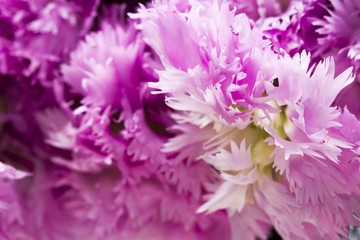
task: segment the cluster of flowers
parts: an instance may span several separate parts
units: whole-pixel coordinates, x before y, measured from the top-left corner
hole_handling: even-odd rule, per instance
[[[156,0],[147,3],[130,12],[124,5],[92,0],[0,0],[0,240],[149,240],[200,240],[243,240],[266,239],[273,227],[284,239],[333,239],[346,238],[354,227],[360,224],[360,2],[356,0]]]

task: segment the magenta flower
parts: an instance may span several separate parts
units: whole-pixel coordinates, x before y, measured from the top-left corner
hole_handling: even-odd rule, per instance
[[[233,1],[228,1],[230,2],[230,6],[236,8],[237,13],[244,13],[250,18],[258,22],[262,22],[265,18],[270,17],[276,16],[282,13],[283,9],[286,8],[286,1],[282,1],[272,0],[268,1],[258,0],[244,1],[246,0],[231,0]]]
[[[168,240],[267,239],[274,230],[284,239],[336,239],[356,236],[360,213],[360,108],[357,100],[359,96],[359,4],[354,0],[308,1],[288,0],[232,0],[155,0],[147,4],[111,5],[111,1],[59,0],[0,0],[0,240],[56,240],[101,239]]]
[[[322,36],[318,41],[318,46],[322,46],[316,51],[323,56],[330,55],[336,56],[337,61],[340,66],[347,62],[346,58],[348,58],[348,65],[355,66],[355,69],[358,70],[360,57],[360,46],[358,41],[360,32],[360,19],[358,15],[360,9],[360,5],[358,1],[350,0],[338,1],[340,0],[332,0],[331,3],[332,10],[328,9],[328,16],[325,17],[314,22],[314,25],[320,28],[316,31]]]
[[[146,83],[156,81],[155,74],[149,66],[153,64],[145,50],[145,45],[140,36],[131,23],[127,26],[123,23],[104,20],[99,30],[86,36],[71,55],[69,64],[63,65],[64,82],[70,86],[69,96],[77,94],[80,98],[79,106],[73,111],[68,107],[64,113],[59,109],[48,110],[37,115],[38,121],[50,145],[67,153],[52,156],[52,162],[65,168],[60,176],[48,176],[55,178],[53,188],[66,189],[57,197],[52,197],[60,214],[43,213],[43,219],[52,218],[54,226],[59,220],[70,222],[78,228],[76,232],[67,231],[65,225],[37,237],[41,239],[51,236],[52,239],[62,239],[65,235],[69,239],[89,238],[100,239],[145,239],[181,239],[185,236],[190,239],[217,239],[221,237],[230,238],[228,218],[224,212],[219,212],[213,215],[197,214],[196,209],[203,203],[202,196],[213,191],[221,181],[211,166],[203,162],[193,162],[175,161],[175,157],[161,151],[170,134],[165,129],[174,122],[169,122],[167,114],[170,110],[163,104],[164,99],[162,95],[151,96]]]
[[[263,211],[267,217],[266,222],[272,224],[284,238],[295,239],[333,238],[339,234],[345,235],[344,227],[358,222],[351,214],[357,211],[353,199],[359,198],[358,187],[352,188],[352,182],[357,182],[359,164],[357,160],[358,137],[343,134],[344,129],[354,132],[358,122],[347,125],[341,118],[352,114],[332,106],[333,101],[342,89],[353,81],[350,68],[336,78],[334,61],[328,58],[311,69],[310,56],[305,53],[297,54],[292,58],[283,51],[272,51],[269,43],[244,15],[235,15],[226,3],[208,2],[193,2],[190,9],[183,10],[172,3],[155,2],[152,8],[142,9],[132,17],[141,21],[138,26],[144,35],[146,42],[156,51],[162,62],[165,69],[158,70],[159,81],[150,85],[168,95],[167,102],[170,107],[178,111],[174,118],[181,127],[176,127],[184,133],[169,141],[164,150],[169,152],[178,150],[187,153],[189,158],[195,156],[185,143],[197,144],[202,150],[202,158],[222,172],[225,182],[211,199],[197,211],[201,212],[227,208],[230,214],[242,211],[247,204],[254,204]],[[177,33],[187,34],[186,41],[179,41],[172,29],[177,29]],[[326,224],[320,225],[326,218]],[[177,54],[179,48],[184,50]],[[179,144],[181,138],[184,144]]]
[[[19,202],[19,196],[16,190],[16,181],[25,177],[29,176],[29,174],[25,172],[16,169],[9,165],[0,162],[0,186],[1,190],[0,199],[0,235],[2,239],[8,239],[21,238],[32,239],[26,232],[22,225],[24,221],[21,215],[21,208]]]

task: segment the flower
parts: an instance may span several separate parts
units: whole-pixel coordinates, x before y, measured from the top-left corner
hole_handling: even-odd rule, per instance
[[[119,239],[239,239],[266,239],[272,227],[285,239],[334,239],[354,235],[360,214],[360,131],[358,97],[358,29],[357,15],[360,5],[353,0],[309,1],[292,0],[251,1],[156,0],[140,7],[126,19],[124,10],[134,7],[93,0],[53,0],[12,1],[0,0],[0,189],[0,238],[8,240]]]
[[[1,191],[0,198],[0,221],[1,225],[0,230],[0,236],[5,239],[13,239],[13,237],[32,239],[27,233],[23,225],[24,219],[22,218],[21,211],[20,197],[16,190],[16,181],[17,181],[26,177],[30,175],[25,172],[18,170],[11,166],[0,162],[0,187]]]
[[[230,1],[230,7],[235,7],[238,14],[239,13],[244,13],[250,18],[258,22],[262,22],[265,18],[274,16],[278,15],[282,12],[282,8],[286,7],[286,1],[276,1],[278,0],[270,1],[255,0],[251,1],[237,0],[232,0],[234,1]]]
[[[315,52],[324,56],[330,55],[335,56],[339,63],[339,66],[344,65],[342,69],[350,65],[355,67],[354,71],[357,71],[359,67],[359,61],[360,57],[359,52],[359,44],[358,42],[360,25],[358,13],[360,6],[357,1],[349,0],[342,1],[336,0],[330,1],[331,7],[326,8],[328,15],[318,19],[317,21],[314,21],[314,25],[320,27],[316,30],[321,36],[318,41],[318,46],[322,46]]]
[[[163,104],[165,98],[161,95],[152,96],[147,85],[149,81],[156,81],[155,75],[148,66],[154,64],[145,51],[145,46],[131,22],[127,25],[121,22],[110,22],[104,19],[99,30],[86,36],[71,55],[69,64],[63,65],[62,70],[65,84],[69,85],[69,90],[64,95],[80,97],[77,107],[67,104],[61,104],[65,109],[51,109],[37,114],[37,120],[49,144],[61,152],[51,156],[53,168],[45,178],[54,179],[49,191],[55,191],[60,194],[50,198],[56,203],[54,213],[32,213],[41,216],[41,220],[49,218],[53,221],[48,231],[37,237],[42,238],[62,239],[65,235],[68,239],[90,238],[99,239],[114,239],[121,238],[142,239],[146,236],[152,239],[181,239],[184,235],[191,239],[216,239],[220,236],[230,238],[229,224],[225,212],[219,212],[211,216],[196,213],[196,209],[203,203],[202,196],[215,188],[221,182],[213,168],[204,162],[196,162],[175,161],[175,156],[166,154],[160,151],[171,134],[165,129],[175,121],[168,122],[167,112],[171,111]],[[66,221],[77,227],[78,231],[70,232],[63,224],[56,230],[53,226],[60,221]],[[48,196],[51,192],[43,192],[39,196]],[[55,174],[58,167],[62,173]],[[33,199],[40,197],[34,194]],[[37,229],[40,225],[31,227]]]
[[[358,221],[350,214],[357,211],[351,199],[358,199],[358,187],[353,188],[351,182],[358,177],[357,144],[355,135],[350,139],[341,133],[341,129],[354,128],[341,121],[343,117],[353,115],[332,105],[339,92],[353,81],[352,68],[335,75],[334,59],[326,59],[312,68],[310,55],[304,52],[290,56],[284,51],[274,51],[269,41],[263,38],[261,33],[243,14],[235,15],[226,2],[194,2],[189,9],[178,8],[175,4],[155,1],[153,7],[141,9],[131,17],[139,20],[138,28],[143,32],[145,41],[155,50],[165,68],[158,70],[159,81],[151,84],[158,92],[167,94],[167,105],[178,112],[173,116],[178,125],[175,130],[183,131],[181,135],[169,140],[164,152],[182,151],[189,159],[202,152],[199,157],[217,168],[225,181],[209,201],[199,208],[199,212],[213,212],[218,209],[228,209],[229,214],[240,212],[250,204],[259,208],[268,218],[265,222],[272,224],[283,237],[293,239],[333,238],[339,234],[345,235],[343,228]],[[172,29],[188,34],[186,41],[178,42]],[[193,150],[188,143],[195,144],[202,149]],[[326,220],[325,226],[318,224]],[[179,48],[185,50],[177,54]]]

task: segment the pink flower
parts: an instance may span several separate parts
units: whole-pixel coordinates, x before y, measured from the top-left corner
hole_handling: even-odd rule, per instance
[[[159,75],[159,81],[150,85],[167,95],[167,105],[179,112],[173,115],[178,125],[174,129],[183,133],[168,141],[163,151],[170,152],[182,151],[188,158],[201,158],[217,168],[225,181],[209,201],[197,210],[213,212],[219,209],[227,209],[230,214],[241,212],[249,204],[254,204],[266,214],[278,232],[286,238],[296,239],[333,238],[338,234],[346,235],[342,229],[348,225],[356,223],[356,219],[350,215],[358,209],[351,200],[359,197],[358,187],[353,188],[350,178],[357,182],[358,170],[357,134],[350,139],[341,133],[341,129],[354,128],[340,119],[351,114],[331,105],[339,92],[353,81],[352,68],[335,75],[335,65],[333,59],[326,59],[311,68],[311,57],[304,52],[290,57],[284,50],[272,51],[269,40],[264,40],[258,29],[243,15],[235,15],[226,2],[207,2],[195,1],[190,8],[181,8],[171,2],[155,2],[153,8],[143,9],[131,17],[139,20],[138,28],[142,31],[145,40],[154,50],[160,58],[164,68],[157,71]],[[180,41],[175,37],[174,28],[187,33],[186,41]],[[191,147],[189,143],[196,144],[197,149]],[[319,222],[327,222],[323,227]],[[178,54],[179,49],[186,49]]]
[[[86,239],[91,237],[95,239],[145,239],[180,239],[185,236],[190,239],[217,239],[221,237],[230,238],[229,224],[226,214],[220,211],[213,215],[197,214],[196,209],[203,203],[202,196],[212,191],[219,185],[220,180],[213,168],[204,162],[196,162],[192,159],[186,162],[179,152],[168,154],[161,151],[169,137],[174,135],[166,130],[173,125],[174,121],[168,121],[170,109],[164,105],[163,95],[152,96],[146,83],[156,80],[149,66],[154,64],[145,51],[145,44],[131,24],[127,27],[116,21],[110,23],[104,20],[98,32],[88,34],[71,56],[70,63],[63,66],[64,82],[70,86],[69,92],[65,91],[65,96],[77,96],[81,99],[75,109],[68,103],[62,103],[63,109],[52,109],[37,114],[37,118],[48,143],[59,151],[51,156],[53,170],[36,174],[39,178],[54,179],[45,192],[33,195],[32,201],[54,202],[53,212],[45,212],[40,208],[34,209],[29,219],[37,215],[39,219],[38,225],[31,225],[31,229],[38,229],[41,223],[46,224],[44,219],[51,219],[47,232],[33,234],[42,240],[48,238],[55,239]],[[73,231],[65,224],[55,227],[59,221],[64,221],[76,227],[77,231]],[[41,189],[41,183],[28,188]],[[51,195],[52,191],[59,192],[59,195]]]
[[[359,67],[360,54],[360,46],[358,42],[360,34],[360,23],[358,13],[360,6],[358,1],[350,0],[332,0],[330,2],[332,8],[327,8],[328,16],[321,18],[314,22],[314,25],[320,28],[316,31],[323,36],[317,41],[320,47],[316,52],[324,56],[335,56],[339,66],[344,65],[339,71],[340,71],[350,65],[354,66],[357,71]]]
[[[24,220],[22,217],[22,211],[20,203],[20,197],[16,190],[16,181],[20,179],[25,178],[31,174],[18,170],[11,166],[0,162],[0,187],[1,191],[0,196],[0,234],[1,238],[6,239],[14,239],[14,237],[32,239],[26,232],[25,228],[23,226]]]

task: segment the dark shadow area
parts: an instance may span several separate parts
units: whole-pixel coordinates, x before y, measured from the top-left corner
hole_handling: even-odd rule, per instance
[[[282,239],[279,234],[278,234],[274,228],[271,230],[271,231],[269,236],[267,240],[282,240]]]
[[[104,0],[100,1],[108,5],[115,3],[117,4],[121,4],[125,3],[127,7],[126,8],[126,12],[135,12],[135,10],[139,5],[139,3],[145,4],[151,1],[149,0]]]

